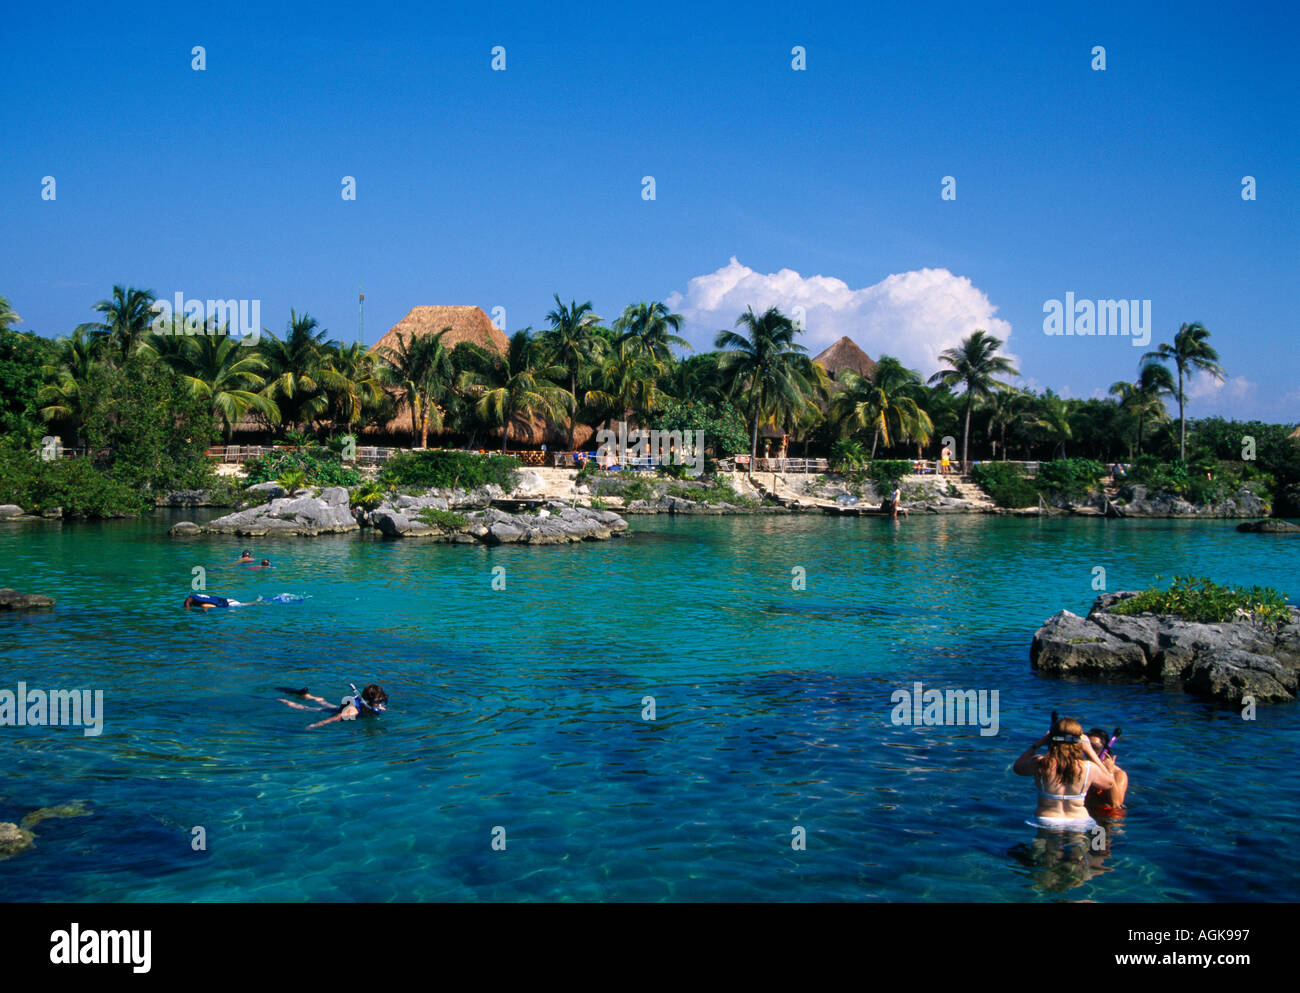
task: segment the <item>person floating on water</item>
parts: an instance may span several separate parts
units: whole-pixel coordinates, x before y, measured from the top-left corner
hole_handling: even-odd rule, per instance
[[[243,564],[250,563],[254,561],[251,551],[247,549],[244,549],[239,559],[235,560],[235,564]]]
[[[272,567],[269,558],[262,558],[260,565],[251,565],[249,569],[259,569],[270,568]]]
[[[1097,824],[1086,810],[1085,802],[1090,786],[1109,791],[1116,782],[1111,772],[1099,759],[1090,739],[1084,735],[1080,723],[1070,718],[1054,719],[1051,731],[1032,744],[1013,764],[1013,771],[1018,775],[1034,778],[1038,791],[1036,818],[1026,823],[1041,829],[1063,831],[1086,831]],[[1048,749],[1046,756],[1035,754],[1045,745]]]
[[[237,607],[274,603],[293,603],[303,601],[303,597],[290,593],[281,593],[269,598],[258,597],[254,602],[243,602],[230,598],[203,593],[194,593],[186,597],[183,605],[185,609],[200,608],[206,613],[209,609]]]
[[[1095,813],[1110,813],[1124,809],[1124,802],[1129,782],[1128,774],[1117,765],[1113,750],[1114,743],[1120,734],[1118,730],[1112,735],[1108,735],[1103,729],[1094,728],[1088,732],[1087,738],[1104,766],[1113,778],[1113,785],[1109,788],[1103,788],[1095,783],[1090,787],[1086,802],[1089,809]]]
[[[376,684],[367,685],[362,691],[358,692],[354,684],[349,684],[352,690],[352,694],[343,698],[339,705],[333,705],[323,698],[309,694],[308,688],[296,689],[277,687],[279,691],[318,703],[319,707],[310,707],[280,697],[280,701],[293,708],[304,710],[319,710],[331,712],[333,716],[309,725],[307,729],[313,729],[332,722],[342,720],[354,720],[360,716],[376,716],[385,710],[388,697],[382,687]]]

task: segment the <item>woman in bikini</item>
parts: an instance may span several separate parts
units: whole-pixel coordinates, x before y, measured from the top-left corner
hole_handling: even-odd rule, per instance
[[[1098,758],[1092,744],[1077,721],[1067,718],[1061,718],[1053,722],[1052,730],[1029,747],[1014,763],[1013,770],[1017,775],[1033,777],[1038,789],[1036,817],[1027,823],[1040,829],[1062,831],[1086,831],[1096,823],[1088,813],[1085,802],[1090,786],[1109,789],[1115,784],[1112,774]],[[1046,755],[1037,755],[1038,750],[1046,745],[1048,749]]]

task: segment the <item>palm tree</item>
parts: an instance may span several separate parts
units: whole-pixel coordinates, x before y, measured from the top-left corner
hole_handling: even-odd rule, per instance
[[[291,309],[286,336],[283,342],[264,328],[260,348],[268,370],[268,382],[264,393],[280,406],[281,422],[296,430],[303,423],[311,423],[328,408],[328,398],[322,387],[327,333],[324,329],[318,330],[318,322],[307,314],[299,315]]]
[[[280,411],[276,404],[260,391],[266,386],[262,373],[266,368],[265,360],[226,334],[178,337],[171,335],[155,335],[141,344],[157,354],[162,364],[177,374],[193,396],[207,398],[214,418],[221,422],[226,441],[230,440],[234,428],[250,409],[274,423],[280,419]]]
[[[322,381],[329,399],[331,418],[336,426],[351,427],[363,421],[366,408],[379,404],[383,397],[383,384],[376,370],[374,358],[362,343],[354,342],[340,347],[325,359],[322,374]]]
[[[1053,455],[1059,450],[1062,458],[1066,458],[1065,441],[1072,439],[1072,430],[1069,419],[1070,412],[1068,403],[1049,389],[1038,401],[1036,416],[1032,424],[1046,432],[1048,440],[1054,442]]]
[[[990,416],[987,433],[988,437],[992,437],[995,430],[999,431],[999,440],[996,444],[1001,453],[1002,460],[1006,462],[1007,456],[1006,435],[1007,429],[1021,423],[1026,423],[1032,420],[1032,403],[1034,399],[1032,395],[1024,391],[1013,388],[995,392],[988,403]]]
[[[643,302],[626,306],[621,316],[614,323],[614,329],[618,336],[618,343],[634,342],[636,346],[666,367],[673,362],[671,345],[690,349],[689,343],[678,334],[683,319],[681,315],[670,312],[664,302]]]
[[[700,355],[693,355],[674,363],[661,379],[662,387],[677,400],[716,404],[726,398],[726,387],[719,366],[719,352],[710,352]]]
[[[402,390],[410,407],[412,422],[412,447],[418,434],[421,448],[426,448],[431,421],[435,431],[442,428],[442,409],[437,405],[451,387],[455,377],[455,369],[444,340],[452,327],[444,327],[439,333],[423,335],[397,335],[398,348],[382,347],[379,352],[383,365],[381,374],[387,383]]]
[[[579,305],[573,300],[567,307],[555,293],[556,308],[545,316],[552,326],[537,338],[550,362],[567,368],[569,375],[569,390],[577,402],[580,381],[584,383],[591,369],[600,361],[604,348],[604,338],[597,332],[601,319],[594,311],[590,300]],[[571,449],[574,444],[575,420],[570,416],[569,425],[568,444]]]
[[[940,384],[951,390],[958,386],[964,387],[966,399],[962,462],[964,467],[969,468],[969,440],[971,413],[976,398],[989,398],[994,390],[1008,389],[1009,385],[994,379],[998,375],[1020,375],[1008,359],[995,354],[1004,342],[982,329],[977,329],[956,348],[946,349],[939,357],[952,368],[935,373],[928,381],[932,384]]]
[[[22,322],[21,317],[13,311],[7,298],[0,296],[0,333],[11,330],[11,325]]]
[[[737,319],[735,327],[745,327],[748,334],[742,335],[730,330],[718,331],[714,347],[723,350],[719,366],[732,377],[732,395],[744,393],[750,421],[752,441],[749,471],[752,476],[756,457],[759,425],[765,413],[776,407],[796,407],[800,400],[814,394],[815,373],[805,347],[794,342],[794,337],[799,331],[791,320],[773,306],[760,316],[755,314],[752,306]]]
[[[904,367],[898,359],[881,355],[872,377],[860,375],[851,370],[845,370],[841,379],[842,390],[833,397],[830,406],[830,419],[848,434],[871,428],[873,436],[870,458],[874,459],[880,441],[887,447],[910,440],[927,443],[933,431],[933,422],[918,401],[922,386],[920,374]]]
[[[597,374],[597,385],[586,393],[584,404],[602,414],[608,419],[627,420],[642,420],[661,407],[665,396],[657,383],[664,370],[663,365],[649,352],[628,341],[622,341],[606,357]]]
[[[1211,333],[1199,322],[1183,323],[1175,335],[1173,344],[1162,343],[1158,348],[1143,357],[1143,362],[1155,362],[1162,363],[1172,360],[1177,370],[1177,398],[1179,409],[1180,441],[1180,461],[1186,462],[1185,398],[1184,379],[1189,380],[1198,371],[1208,373],[1217,381],[1223,381],[1226,374],[1218,364],[1218,352],[1207,343]]]
[[[1164,396],[1176,396],[1177,392],[1173,377],[1168,368],[1159,362],[1145,361],[1139,367],[1138,383],[1133,383],[1122,381],[1112,384],[1108,393],[1119,397],[1121,409],[1136,417],[1136,455],[1141,456],[1144,431],[1144,423],[1148,420],[1157,423],[1168,420],[1168,413],[1163,400]]]
[[[502,453],[506,451],[510,427],[526,425],[531,414],[538,413],[550,422],[573,411],[574,395],[554,381],[565,373],[564,367],[548,361],[531,336],[531,329],[523,329],[512,336],[505,355],[497,355],[475,345],[469,345],[472,366],[461,374],[461,384],[475,393],[475,412],[484,423],[502,427]]]
[[[38,392],[39,415],[44,422],[63,421],[72,425],[76,431],[80,431],[91,402],[91,377],[99,366],[100,341],[87,334],[83,327],[78,327],[70,337],[60,341],[58,357],[55,363],[41,367],[46,382]]]
[[[152,291],[114,285],[111,299],[99,301],[91,308],[105,315],[102,321],[80,325],[79,328],[90,334],[94,339],[106,342],[114,351],[119,365],[123,365],[138,345],[150,331],[155,317],[152,307],[155,300]]]

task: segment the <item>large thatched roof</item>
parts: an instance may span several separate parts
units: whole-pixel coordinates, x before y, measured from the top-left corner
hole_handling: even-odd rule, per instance
[[[844,370],[850,370],[860,375],[870,378],[875,374],[876,362],[849,337],[843,336],[831,346],[815,357],[814,361],[822,365],[830,376],[838,381]]]
[[[415,306],[369,350],[372,354],[381,355],[384,348],[398,349],[400,336],[404,339],[414,336],[420,337],[450,329],[443,340],[448,351],[462,342],[469,342],[502,354],[508,346],[508,340],[504,333],[495,327],[486,313],[478,306]]]
[[[491,321],[487,314],[478,306],[453,305],[449,306],[415,306],[368,350],[378,359],[382,359],[388,349],[398,351],[403,343],[414,337],[422,337],[448,330],[442,341],[449,351],[464,341],[501,354],[508,348],[508,339]],[[410,408],[404,397],[398,397],[396,415],[385,425],[371,425],[363,430],[362,435],[381,434],[410,437],[411,427]],[[436,437],[438,432],[431,432],[431,437]]]

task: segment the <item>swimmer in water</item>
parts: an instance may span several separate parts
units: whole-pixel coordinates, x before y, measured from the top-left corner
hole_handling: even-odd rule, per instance
[[[234,599],[203,593],[195,593],[186,597],[183,606],[187,609],[195,607],[202,608],[205,613],[209,609],[272,604],[273,603],[296,603],[304,601],[304,597],[290,593],[281,593],[269,598],[259,596],[255,601],[243,602]]]
[[[1028,824],[1044,830],[1087,831],[1096,823],[1088,813],[1084,802],[1091,786],[1110,791],[1115,782],[1110,770],[1099,760],[1091,741],[1083,733],[1081,725],[1073,719],[1061,718],[1054,721],[1050,732],[1031,745],[1013,764],[1013,771],[1018,775],[1034,778],[1038,792],[1036,816]],[[1048,748],[1047,755],[1035,754],[1044,746]]]
[[[206,613],[209,609],[224,608],[246,605],[239,601],[228,598],[200,593],[187,596],[184,602],[185,609],[199,607]]]
[[[272,567],[269,558],[262,558],[260,565],[253,565],[248,568],[252,569],[263,569]]]
[[[376,716],[385,710],[388,697],[383,688],[376,684],[367,685],[362,691],[358,692],[354,684],[349,684],[352,690],[351,694],[343,698],[339,706],[331,705],[326,699],[310,694],[306,688],[297,690],[285,687],[276,687],[282,692],[294,695],[322,705],[317,707],[310,707],[280,697],[280,701],[293,708],[304,710],[321,710],[330,712],[334,715],[310,725],[307,729],[313,729],[335,721],[344,720],[354,720],[360,716]]]
[[[252,554],[250,550],[245,549],[241,554],[240,558],[235,560],[235,564],[243,564],[250,563],[254,561]]]
[[[1088,732],[1087,737],[1099,757],[1101,764],[1112,774],[1113,784],[1108,790],[1095,784],[1089,790],[1087,801],[1088,809],[1113,810],[1123,810],[1129,779],[1127,773],[1116,764],[1116,760],[1111,749],[1115,737],[1096,727]]]

